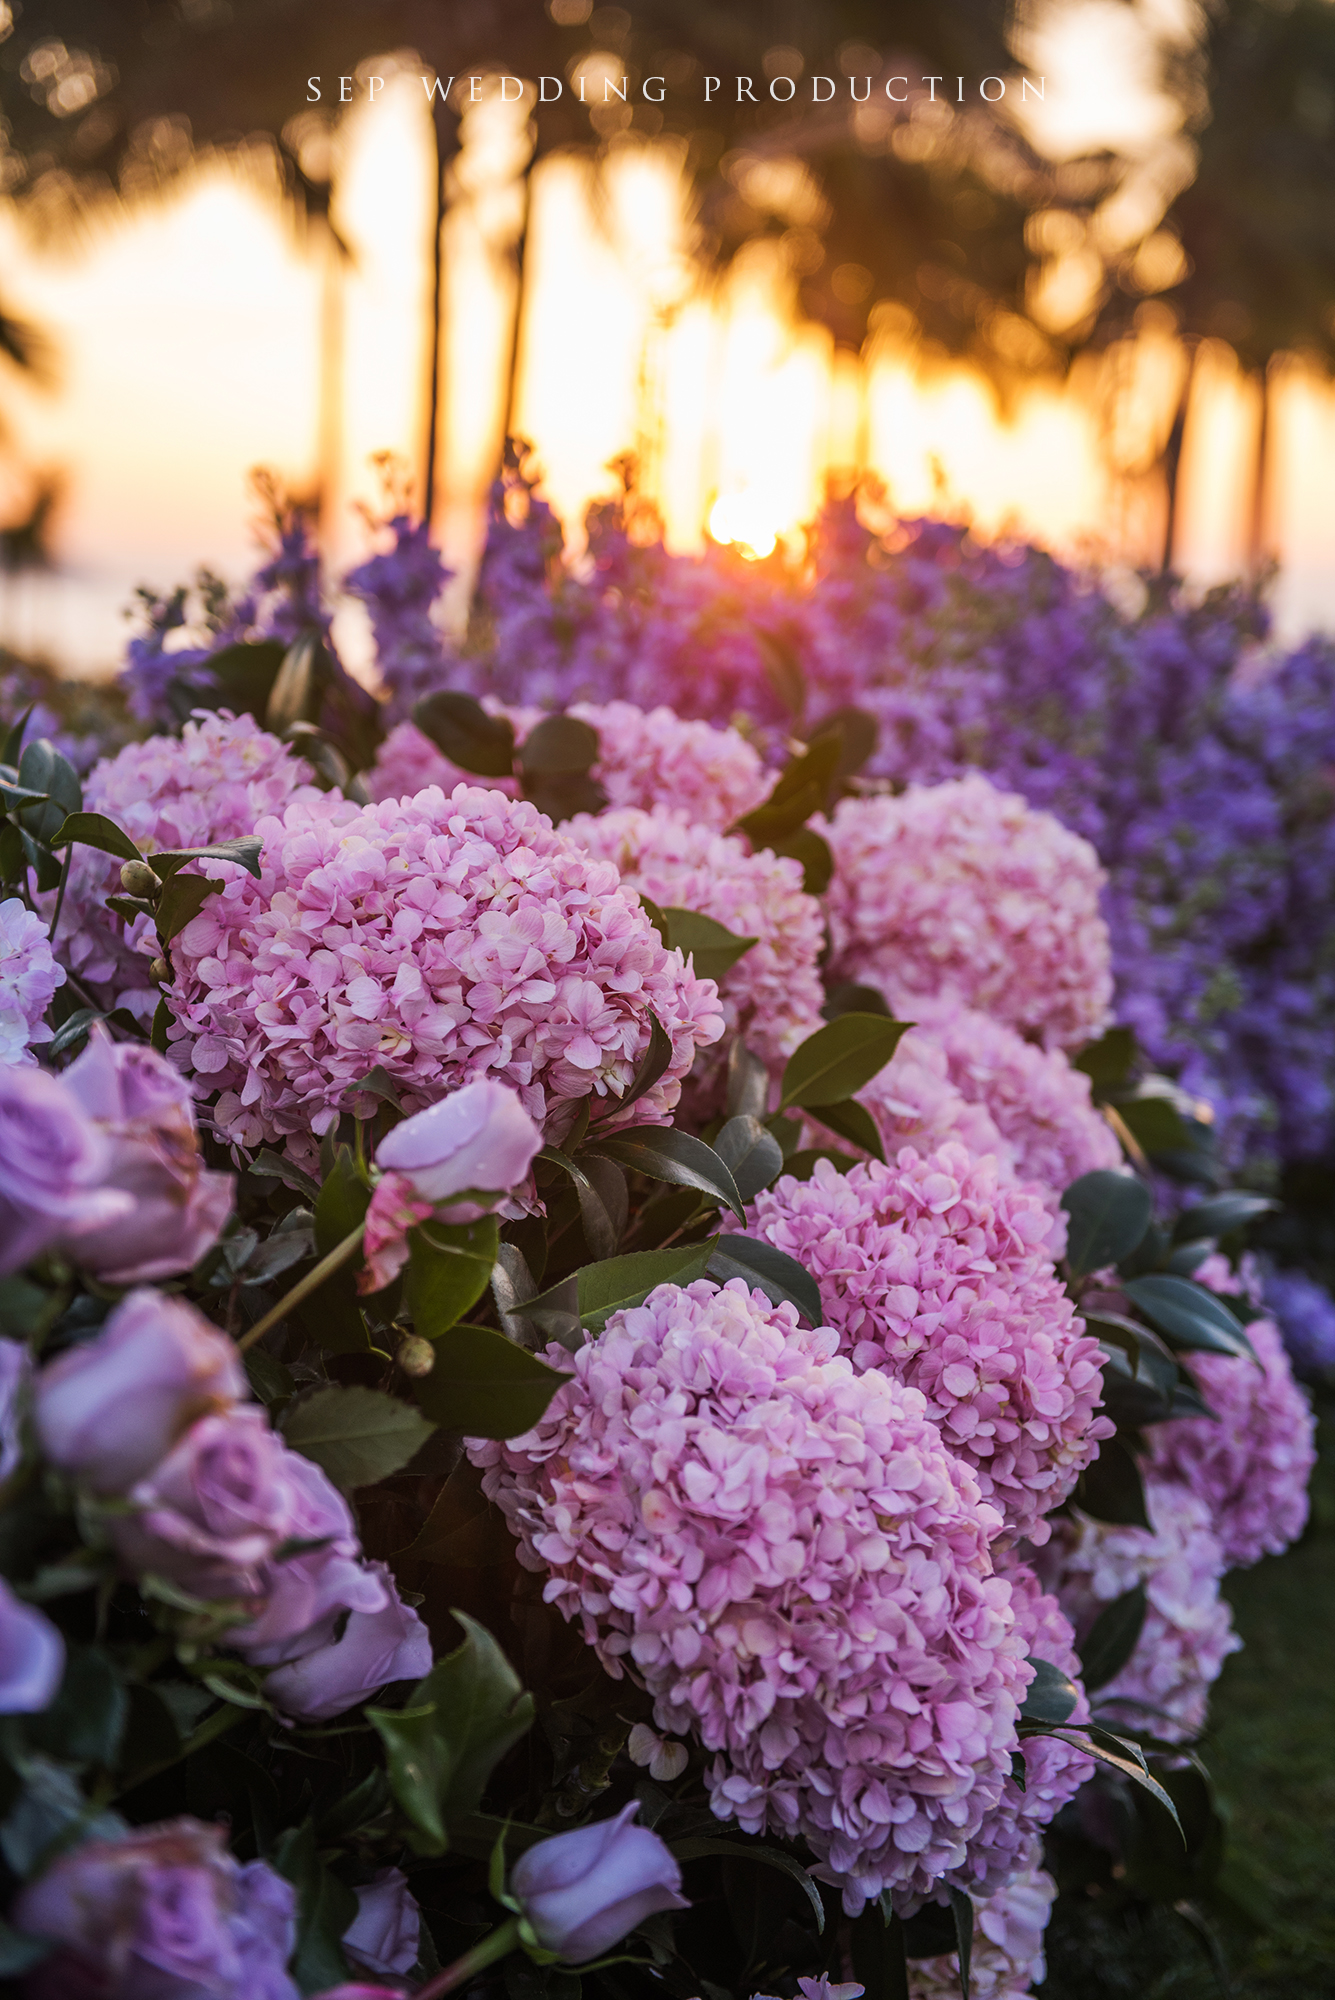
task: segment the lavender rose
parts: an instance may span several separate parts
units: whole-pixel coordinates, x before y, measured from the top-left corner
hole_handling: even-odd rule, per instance
[[[137,1830],[115,1841],[91,1841],[60,1857],[46,1874],[20,1891],[13,1920],[24,1933],[53,1940],[60,1948],[28,1977],[27,1990],[32,2000],[184,2000],[202,2000],[202,1996],[245,1996],[245,2000],[297,2000],[298,1990],[285,1969],[296,1939],[294,1890],[261,1861],[241,1867],[226,1850],[223,1828],[185,1818]]]
[[[383,1564],[371,1563],[366,1567],[381,1583],[386,1600],[373,1612],[352,1611],[340,1635],[336,1637],[332,1620],[322,1644],[270,1673],[265,1682],[265,1694],[285,1713],[303,1720],[325,1720],[342,1713],[392,1680],[420,1678],[432,1668],[431,1637],[413,1609],[400,1601],[390,1573]]]
[[[60,1632],[41,1612],[19,1600],[4,1581],[0,1579],[0,1714],[35,1713],[44,1710],[53,1699],[64,1674],[65,1646]]]
[[[632,1801],[618,1816],[547,1839],[528,1849],[513,1869],[509,1889],[535,1942],[575,1966],[604,1954],[647,1916],[653,1913],[690,1907],[681,1894],[681,1870],[664,1843],[648,1829],[632,1825],[640,1806]]]
[[[77,1263],[107,1283],[132,1285],[186,1271],[218,1238],[233,1207],[233,1177],[205,1169],[199,1151],[193,1104],[183,1077],[154,1050],[141,1045],[115,1044],[100,1023],[93,1028],[86,1051],[62,1074],[62,1085],[107,1138],[109,1150],[103,1183],[132,1197],[130,1217],[82,1231],[64,1246]]]
[[[373,1615],[389,1601],[382,1568],[364,1563],[350,1507],[318,1466],[298,1453],[285,1449],[280,1469],[289,1509],[283,1539],[307,1546],[279,1559],[276,1552],[256,1574],[256,1597],[247,1623],[228,1633],[228,1641],[253,1664],[271,1667],[303,1657],[327,1644],[343,1611]]]
[[[370,1883],[357,1888],[358,1914],[342,1938],[343,1949],[354,1967],[378,1974],[408,1974],[419,1957],[421,1920],[418,1904],[409,1890],[406,1876],[397,1867],[382,1871]]]
[[[378,1290],[389,1283],[408,1259],[407,1230],[432,1216],[449,1223],[469,1222],[495,1210],[506,1194],[524,1180],[544,1139],[512,1088],[490,1079],[479,1079],[400,1123],[379,1145],[375,1161],[381,1173],[367,1214],[361,1289]]]
[[[103,1185],[110,1158],[108,1142],[57,1078],[34,1067],[0,1067],[0,1277],[16,1271],[53,1242],[128,1216],[133,1204],[129,1195]]]
[[[53,1463],[103,1496],[122,1493],[151,1470],[192,1422],[245,1396],[248,1384],[234,1345],[191,1306],[145,1287],[130,1293],[108,1318],[99,1336],[52,1361],[37,1377],[34,1402],[36,1427],[43,1451]]]

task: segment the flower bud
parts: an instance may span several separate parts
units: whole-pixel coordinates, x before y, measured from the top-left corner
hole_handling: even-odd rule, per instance
[[[166,957],[158,956],[151,960],[148,969],[148,975],[153,984],[162,985],[169,981],[171,977],[171,969]]]
[[[120,871],[120,880],[123,888],[128,894],[147,899],[154,899],[162,886],[162,882],[150,865],[140,859],[124,863]]]
[[[509,1889],[536,1943],[576,1966],[601,1956],[652,1913],[690,1907],[681,1894],[681,1869],[663,1842],[650,1830],[631,1824],[640,1808],[633,1801],[614,1819],[601,1821],[545,1840],[526,1851],[514,1868]]]
[[[421,1336],[412,1335],[405,1338],[398,1347],[396,1359],[403,1372],[412,1379],[420,1379],[431,1373],[435,1365],[436,1356],[433,1344]]]

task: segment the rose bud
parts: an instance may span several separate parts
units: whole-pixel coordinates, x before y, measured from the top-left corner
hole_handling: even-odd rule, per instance
[[[202,2000],[202,1995],[247,1995],[256,2000],[297,2000],[298,1990],[285,1968],[296,1942],[295,1891],[262,1860],[242,1866],[227,1852],[225,1828],[186,1818],[130,1831],[117,1840],[93,1840],[59,1856],[47,1872],[21,1889],[11,1917],[24,1934],[52,1940],[58,1949],[30,1975],[27,1992],[37,2000]]]
[[[35,1386],[34,1415],[39,1441],[48,1460],[101,1495],[124,1493],[163,1459],[182,1432],[199,1417],[226,1407],[248,1394],[246,1377],[234,1344],[189,1305],[144,1287],[129,1294],[112,1313],[96,1339],[71,1349],[42,1369]]]
[[[56,1077],[33,1067],[0,1067],[0,1277],[12,1274],[54,1241],[128,1216],[133,1205],[129,1195],[102,1185],[111,1154],[107,1141]]]
[[[421,1922],[420,1910],[401,1869],[392,1868],[382,1871],[370,1883],[357,1887],[358,1914],[342,1938],[343,1950],[354,1968],[377,1974],[408,1974],[419,1960]]]
[[[234,1186],[231,1175],[206,1169],[199,1150],[192,1097],[181,1075],[149,1046],[114,1043],[100,1023],[93,1028],[86,1051],[62,1074],[61,1083],[105,1136],[109,1149],[103,1185],[125,1192],[132,1199],[132,1213],[99,1229],[84,1229],[62,1245],[75,1262],[107,1284],[132,1284],[165,1277],[187,1270],[218,1239],[232,1209]]]
[[[392,1681],[421,1678],[433,1664],[430,1636],[414,1610],[400,1600],[387,1567],[373,1562],[365,1567],[383,1582],[386,1601],[377,1612],[352,1611],[340,1636],[334,1639],[332,1620],[326,1643],[269,1673],[265,1682],[264,1693],[281,1711],[300,1720],[323,1721],[341,1714]]]
[[[576,1966],[603,1955],[646,1917],[657,1912],[688,1908],[682,1895],[680,1867],[662,1841],[649,1830],[632,1824],[640,1806],[632,1801],[618,1816],[540,1842],[526,1851],[511,1873],[510,1891],[536,1944]]]
[[[162,887],[162,881],[150,865],[142,860],[135,860],[124,863],[120,870],[120,883],[128,895],[151,900]]]
[[[19,1600],[4,1581],[0,1579],[0,1714],[35,1713],[43,1710],[51,1703],[61,1682],[65,1664],[65,1644],[60,1632],[41,1612]]]
[[[365,1267],[358,1284],[363,1291],[383,1289],[408,1260],[407,1230],[433,1216],[448,1223],[466,1223],[498,1209],[507,1194],[524,1180],[544,1139],[511,1087],[482,1078],[401,1122],[378,1146],[375,1163],[382,1172],[367,1213],[364,1243]]]

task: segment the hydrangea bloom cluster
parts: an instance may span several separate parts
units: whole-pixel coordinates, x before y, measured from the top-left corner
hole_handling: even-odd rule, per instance
[[[1227,1563],[1205,1499],[1176,1481],[1152,1477],[1145,1481],[1147,1510],[1154,1531],[1098,1523],[1078,1513],[1059,1522],[1041,1561],[1041,1572],[1054,1590],[1079,1639],[1085,1637],[1103,1607],[1141,1585],[1146,1589],[1149,1609],[1131,1661],[1098,1693],[1100,1711],[1111,1711],[1114,1726],[1146,1727],[1168,1741],[1188,1741],[1204,1726],[1210,1689],[1227,1657],[1242,1645],[1232,1628],[1230,1608],[1218,1588]]]
[[[1204,1353],[1193,1355],[1190,1365],[1215,1422],[1183,1419],[1151,1427],[1146,1437],[1149,1461],[1160,1477],[1177,1479],[1205,1500],[1228,1567],[1251,1565],[1266,1554],[1278,1554],[1300,1535],[1308,1515],[1307,1483],[1316,1457],[1314,1417],[1306,1398],[1296,1384],[1280,1332],[1271,1319],[1253,1319],[1247,1330],[1258,1361]]]
[[[1046,1973],[1043,1939],[1057,1891],[1055,1880],[1040,1867],[1041,1852],[1036,1843],[1024,1866],[988,1897],[975,1899],[970,1991],[983,2000],[1028,2000],[1034,1987],[1041,1985]],[[960,1972],[957,1954],[951,1954],[932,1959],[909,1962],[909,2000],[959,2000]]]
[[[203,845],[252,833],[261,818],[299,797],[318,797],[308,765],[246,714],[202,713],[186,723],[180,736],[157,735],[130,745],[95,767],[84,787],[85,809],[105,814],[128,832],[143,853]],[[159,995],[147,978],[147,961],[159,951],[151,919],[142,914],[128,923],[105,907],[106,896],[120,893],[119,862],[98,850],[79,845],[74,851],[62,924],[62,951],[75,973],[98,997],[151,1020]]]
[[[462,785],[448,798],[437,789],[363,808],[329,794],[295,802],[256,826],[264,843],[262,880],[223,863],[228,880],[173,943],[172,1052],[204,1088],[216,1090],[215,1127],[242,1148],[286,1140],[309,1149],[371,1068],[379,1064],[403,1087],[407,1109],[420,1109],[451,1088],[486,1073],[515,1087],[528,1113],[554,1137],[565,1131],[578,1100],[594,1093],[612,1114],[650,1038],[652,1010],[673,1040],[673,1057],[662,1079],[625,1114],[639,1123],[667,1120],[699,1047],[717,1040],[723,1028],[714,983],[695,978],[661,940],[610,864],[593,861],[528,804]]]
[[[992,1154],[1004,1178],[1012,1164],[1012,1151],[984,1103],[970,1101],[951,1079],[946,1053],[938,1043],[915,1028],[902,1038],[893,1059],[858,1094],[860,1100],[872,1113],[888,1157],[908,1144],[924,1155],[953,1140],[975,1155]],[[805,1144],[827,1144],[828,1134],[810,1124]]]
[[[672,809],[661,806],[651,813],[632,807],[573,818],[565,830],[593,855],[615,864],[625,885],[646,895],[659,906],[683,908],[709,916],[736,935],[757,940],[722,978],[720,992],[729,1037],[737,1032],[768,1065],[779,1066],[799,1042],[819,1025],[824,992],[817,966],[825,935],[819,903],[804,892],[801,863],[765,850],[752,854],[744,840],[689,823]]]
[[[770,787],[757,750],[736,730],[681,718],[663,705],[648,712],[625,702],[574,704],[568,712],[597,730],[600,752],[591,774],[604,787],[611,807],[669,808],[699,828],[724,829],[760,802]],[[431,783],[447,791],[469,779],[413,723],[405,722],[391,729],[366,780],[372,798],[407,796]],[[520,742],[542,715],[536,708],[507,705],[488,695],[482,703],[491,713],[508,717]],[[514,792],[514,780],[498,780],[501,789]]]
[[[884,1369],[921,1391],[946,1443],[975,1473],[985,1496],[1002,1513],[1011,1535],[1045,1539],[1044,1516],[1064,1499],[1113,1426],[1096,1413],[1103,1392],[1099,1351],[1054,1273],[1050,1253],[1050,1219],[1037,1195],[1000,1176],[995,1161],[952,1143],[925,1157],[905,1147],[891,1164],[860,1163],[843,1176],[822,1160],[807,1183],[786,1177],[758,1196],[752,1212],[754,1233],[795,1257],[816,1277],[842,1346],[858,1368]]]
[[[53,956],[46,925],[18,896],[0,900],[0,1066],[34,1062],[32,1046],[50,1041],[54,1031],[42,1020],[56,990],[65,983],[66,973]]]
[[[828,897],[834,976],[876,984],[906,1019],[917,1000],[943,998],[977,1009],[1056,1048],[1082,1045],[1105,1025],[1112,996],[1109,934],[1098,905],[1104,874],[1092,847],[1053,818],[977,774],[936,787],[912,786],[903,796],[844,799],[825,828],[836,862]]]
[[[1043,1189],[1050,1208],[1056,1213],[1061,1192],[1083,1174],[1096,1169],[1115,1169],[1122,1165],[1121,1149],[1112,1131],[1091,1102],[1091,1081],[1058,1049],[1043,1050],[998,1021],[976,1011],[932,1004],[914,1004],[920,1024],[905,1042],[930,1041],[945,1054],[949,1079],[969,1103],[984,1107],[1008,1148],[1018,1177]]]
[[[523,1562],[551,1572],[544,1595],[580,1625],[612,1675],[632,1669],[653,1695],[657,1727],[671,1734],[694,1732],[717,1756],[707,1780],[718,1817],[808,1840],[853,1914],[884,1889],[909,1906],[961,1862],[1007,1776],[1018,1705],[1029,1677],[1006,1583],[992,1574],[989,1545],[1000,1524],[966,1465],[945,1450],[920,1394],[876,1370],[856,1374],[829,1329],[800,1331],[796,1313],[735,1281],[659,1287],[641,1307],[613,1314],[600,1337],[573,1356],[574,1374],[533,1431],[505,1443],[473,1442],[469,1448],[519,1541]]]

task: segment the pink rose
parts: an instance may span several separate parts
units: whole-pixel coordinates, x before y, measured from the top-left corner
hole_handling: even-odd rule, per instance
[[[108,1284],[132,1284],[186,1271],[219,1237],[233,1206],[233,1177],[206,1169],[200,1156],[192,1098],[180,1074],[153,1049],[140,1045],[114,1043],[100,1023],[93,1028],[86,1051],[62,1074],[61,1083],[106,1138],[110,1147],[102,1184],[132,1197],[131,1214],[79,1233],[63,1245],[79,1264]]]
[[[375,1162],[382,1172],[367,1213],[361,1290],[379,1290],[388,1284],[408,1259],[407,1230],[434,1214],[447,1223],[467,1223],[495,1210],[508,1192],[523,1182],[544,1139],[510,1086],[480,1078],[400,1123],[378,1146]]]
[[[36,1068],[0,1066],[0,1276],[11,1274],[59,1238],[67,1240],[103,1224],[128,1217],[132,1204],[128,1195],[102,1185],[111,1159],[107,1141],[56,1077]]]
[[[380,1580],[385,1598],[381,1608],[371,1612],[353,1611],[337,1639],[331,1621],[323,1644],[268,1674],[265,1694],[284,1712],[302,1720],[323,1721],[342,1713],[389,1682],[423,1677],[432,1667],[431,1637],[413,1609],[400,1601],[389,1571],[383,1564],[366,1565]]]
[[[35,1423],[42,1448],[50,1462],[102,1495],[122,1493],[159,1463],[189,1424],[246,1396],[249,1387],[235,1345],[191,1306],[146,1287],[131,1292],[114,1310],[96,1339],[67,1351],[39,1373],[35,1390]]]

